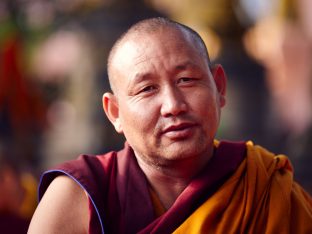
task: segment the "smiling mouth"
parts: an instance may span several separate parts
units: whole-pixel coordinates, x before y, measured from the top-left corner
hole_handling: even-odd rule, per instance
[[[169,127],[164,130],[162,134],[169,138],[173,140],[184,139],[192,136],[196,127],[196,124],[186,123],[181,123],[183,124],[169,126]]]

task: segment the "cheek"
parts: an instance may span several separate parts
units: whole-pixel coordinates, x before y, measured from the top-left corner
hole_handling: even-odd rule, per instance
[[[212,123],[217,125],[219,121],[220,111],[219,105],[217,101],[215,96],[207,94],[208,93],[204,93],[202,94],[197,94],[197,96],[196,100],[192,105],[193,112],[195,112],[204,125],[207,125],[211,127]]]
[[[194,108],[198,110],[196,111],[203,113],[201,114],[214,113],[217,108],[218,105],[215,96],[210,94],[207,90],[206,92],[198,92],[193,95],[193,97],[191,101],[193,109]]]
[[[136,103],[134,104],[130,104],[125,108],[121,108],[120,113],[120,117],[121,121],[124,131],[125,131],[129,132],[127,133],[133,135],[134,133],[139,134],[145,133],[149,131],[155,127],[155,121],[157,121],[156,111],[154,110],[153,105],[149,104],[140,104]]]

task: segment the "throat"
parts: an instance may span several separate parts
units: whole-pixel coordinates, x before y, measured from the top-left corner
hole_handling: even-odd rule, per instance
[[[163,207],[167,210],[172,206],[175,201],[196,175],[198,175],[201,171],[207,164],[213,154],[211,153],[203,155],[185,158],[182,160],[169,161],[164,164],[154,164],[147,161],[135,153],[139,166],[144,173],[149,183],[152,190],[154,191]]]
[[[187,186],[189,184],[171,183],[167,181],[166,183],[157,183],[153,185],[150,185],[150,189],[149,190],[153,205],[156,212],[156,215],[160,215],[169,209],[174,203],[179,196]]]

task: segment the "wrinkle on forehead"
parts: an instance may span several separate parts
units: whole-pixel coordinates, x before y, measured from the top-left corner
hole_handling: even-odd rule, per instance
[[[133,41],[133,46],[136,47],[136,59],[135,57],[136,62],[134,62],[135,65],[139,64],[148,60],[158,59],[164,57],[170,57],[172,49],[190,51],[194,50],[199,52],[197,48],[190,42],[180,37],[175,37],[174,35],[170,35],[166,34],[167,35],[158,35],[156,41],[153,35],[148,35],[144,37],[146,38],[139,37],[138,40]],[[158,46],[159,50],[154,51],[155,45]],[[151,51],[150,46],[153,42],[154,46]],[[174,60],[179,59],[176,57],[171,58]],[[174,56],[178,56],[175,53]]]
[[[114,82],[113,86],[118,87],[121,81],[115,81],[123,74],[127,74],[131,73],[131,70],[129,67],[129,57],[133,62],[132,66],[137,66],[150,60],[166,56],[170,56],[170,50],[173,46],[178,49],[182,49],[191,50],[197,51],[198,56],[205,56],[201,50],[200,46],[188,32],[175,28],[165,27],[149,33],[147,32],[136,32],[129,35],[124,38],[116,52],[112,60],[111,69],[114,74],[118,73],[119,76],[113,76],[112,81]],[[160,47],[159,51],[149,51],[151,43],[155,43]],[[179,58],[173,57],[172,60],[174,61]],[[125,69],[130,69],[126,72]],[[156,37],[159,40],[155,40]]]

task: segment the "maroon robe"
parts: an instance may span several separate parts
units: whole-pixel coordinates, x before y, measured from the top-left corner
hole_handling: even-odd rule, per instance
[[[240,143],[220,142],[219,146],[215,148],[214,155],[207,166],[196,176],[178,198],[169,210],[159,217],[156,217],[153,205],[150,196],[148,183],[145,176],[139,167],[135,158],[132,148],[126,143],[124,149],[118,152],[111,152],[104,155],[92,156],[82,155],[76,160],[65,163],[52,170],[45,172],[42,177],[39,189],[39,198],[41,198],[51,182],[56,176],[64,174],[70,177],[78,183],[89,195],[91,216],[89,233],[124,233],[169,233],[175,230],[180,224],[230,177],[242,161],[246,153],[246,148],[245,143]]]

